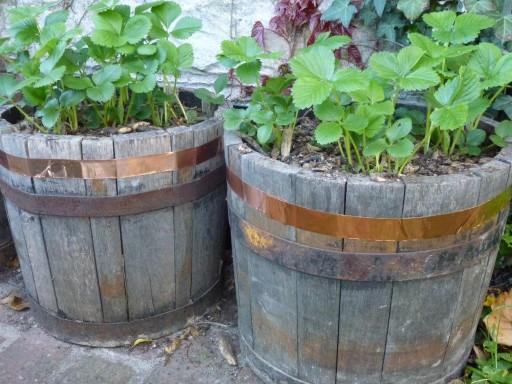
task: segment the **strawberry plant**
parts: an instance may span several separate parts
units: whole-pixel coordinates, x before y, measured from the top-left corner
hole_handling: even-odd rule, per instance
[[[486,42],[474,44],[481,32],[494,26],[495,20],[482,15],[469,13],[458,15],[452,10],[425,14],[424,21],[431,29],[431,37],[416,33],[409,33],[411,45],[396,52],[380,52],[372,55],[367,70],[343,66],[334,52],[349,42],[342,37],[325,34],[319,36],[316,43],[299,51],[289,62],[292,74],[281,80],[281,84],[291,86],[291,97],[296,111],[312,109],[318,122],[315,132],[316,143],[322,146],[335,144],[348,167],[355,171],[401,173],[414,157],[421,152],[425,156],[430,156],[433,150],[443,152],[450,157],[479,155],[492,146],[506,146],[506,138],[512,137],[512,121],[503,121],[489,134],[479,126],[484,114],[499,98],[512,80],[512,54],[503,52],[496,46]],[[283,132],[289,127],[285,124],[279,124],[278,113],[269,105],[275,98],[259,96],[267,93],[266,84],[258,86],[247,110],[228,110],[225,115],[227,129],[240,129],[255,136],[262,145],[280,145]],[[419,111],[399,105],[400,99],[409,93],[414,93],[423,98],[426,111],[423,120],[416,118]],[[280,98],[287,97],[288,88],[278,89]]]
[[[91,6],[93,29],[91,35],[86,35],[79,29],[66,29],[67,11],[52,12],[40,23],[41,16],[49,7],[23,7],[10,10],[10,37],[4,41],[0,48],[1,57],[8,63],[8,74],[0,77],[0,101],[14,104],[35,127],[42,131],[50,131],[58,133],[75,132],[82,128],[91,128],[123,125],[135,120],[149,120],[156,126],[164,127],[174,124],[191,123],[197,118],[196,111],[187,108],[181,101],[177,84],[183,71],[191,67],[194,59],[192,45],[182,42],[202,28],[200,20],[190,17],[181,17],[181,8],[177,3],[170,1],[158,1],[131,8],[114,0],[103,0]],[[29,117],[27,106],[33,108],[35,112]],[[157,84],[157,79],[162,79],[162,86]]]

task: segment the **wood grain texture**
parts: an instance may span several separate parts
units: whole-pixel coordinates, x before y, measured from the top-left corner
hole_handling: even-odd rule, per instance
[[[104,322],[121,322],[128,321],[128,314],[125,281],[124,261],[121,236],[120,220],[117,216],[107,218],[90,218],[91,233],[92,233],[95,257],[104,318]],[[114,158],[113,140],[109,138],[83,138],[82,143],[82,155],[84,160],[108,160]],[[117,196],[117,180],[103,179],[96,180],[84,180],[87,196]]]
[[[125,266],[129,319],[136,319],[142,318],[173,309],[175,305],[175,294],[174,235],[174,226],[173,207],[142,214],[121,217],[121,228]],[[157,131],[149,131],[125,136],[119,135],[114,137],[114,148],[116,158],[122,158],[162,153],[171,151],[171,139],[168,133]],[[118,195],[137,193],[170,186],[173,182],[172,172],[166,172],[157,174],[117,179]]]
[[[46,216],[41,218],[42,227],[60,312],[70,318],[84,321],[103,322],[100,294],[94,256],[94,249],[89,218],[66,218]],[[27,143],[28,153],[31,158],[68,159],[81,160],[82,156],[81,144],[82,138],[78,136],[57,136],[36,134],[29,137]],[[85,195],[86,191],[84,181],[74,179],[42,179],[34,178],[33,182],[35,192],[39,194],[74,195]]]

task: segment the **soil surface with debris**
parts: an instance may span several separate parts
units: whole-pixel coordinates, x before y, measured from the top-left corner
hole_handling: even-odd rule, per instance
[[[132,348],[93,348],[74,345],[59,341],[45,333],[35,322],[30,309],[15,311],[6,304],[0,304],[0,383],[10,384],[33,383],[56,384],[237,384],[257,384],[261,383],[240,358],[236,322],[236,303],[232,273],[228,266],[223,298],[216,307],[211,308],[208,314],[201,318],[195,319],[188,328],[171,336],[146,343],[142,343]],[[8,269],[0,267],[0,300],[13,294],[25,301],[26,296],[19,268]],[[230,357],[225,350],[230,347],[234,349],[234,356]],[[235,367],[227,362],[234,357],[238,361]],[[134,341],[139,337],[134,334]]]
[[[314,118],[303,117],[295,130],[293,146],[289,157],[285,160],[278,158],[288,164],[294,165],[320,173],[325,173],[334,176],[348,170],[347,162],[341,157],[339,149],[337,145],[328,145],[321,148],[315,145],[314,132],[317,122]],[[440,152],[435,152],[433,155],[425,156],[421,154],[416,155],[404,170],[403,175],[415,175],[430,176],[452,174],[466,171],[478,165],[484,164],[490,161],[497,153],[496,149],[494,152],[490,152],[483,156],[479,156],[473,157],[463,156],[457,159],[451,159]],[[254,150],[267,155],[254,141],[246,137],[243,137],[244,141]]]

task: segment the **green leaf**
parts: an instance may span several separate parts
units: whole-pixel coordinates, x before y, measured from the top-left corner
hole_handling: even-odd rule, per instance
[[[503,42],[510,41],[512,41],[512,15],[506,15],[501,18],[498,21],[494,28],[496,36],[499,39]]]
[[[321,104],[314,107],[315,116],[319,119],[323,121],[339,121],[342,119],[344,112],[342,107],[336,104],[329,100],[326,100]]]
[[[386,121],[386,117],[384,116],[369,116],[369,121],[368,125],[365,130],[365,135],[369,138],[375,137],[378,134],[383,130],[384,125]]]
[[[492,72],[490,77],[483,83],[484,88],[486,89],[499,86],[504,86],[512,82],[512,53],[508,53],[500,58],[495,65]]]
[[[112,83],[116,81],[120,78],[122,74],[122,70],[120,66],[116,64],[107,65],[92,75],[92,79],[96,85],[100,84],[104,82],[108,82]]]
[[[249,118],[256,123],[262,125],[270,123],[273,119],[274,115],[272,111],[251,110],[253,111],[250,111]]]
[[[215,80],[214,85],[214,89],[216,93],[219,93],[223,91],[228,85],[228,75],[226,74],[222,74]]]
[[[388,116],[392,115],[395,111],[394,106],[392,101],[388,100],[383,102],[372,104],[374,105],[367,106],[367,108],[372,114],[377,115],[381,115]]]
[[[504,111],[511,120],[512,118],[512,96],[508,95],[501,95],[495,102],[493,105],[493,108],[500,111]]]
[[[380,77],[387,80],[395,80],[399,77],[398,68],[398,61],[396,55],[390,52],[379,52],[372,55],[369,62],[369,67]]]
[[[392,142],[396,142],[396,141],[405,137],[411,132],[412,128],[412,120],[409,118],[403,118],[394,122],[394,124],[386,131],[386,135],[388,139]]]
[[[353,17],[357,12],[357,8],[352,4],[350,0],[334,0],[329,8],[324,12],[322,16],[322,20],[326,21],[330,21],[341,22],[345,28],[349,27]]]
[[[350,92],[361,91],[363,90],[367,92],[370,85],[369,79],[366,73],[361,71],[354,68],[344,68],[336,72],[334,76],[334,80],[336,89],[341,92]]]
[[[407,19],[412,22],[416,20],[423,12],[429,8],[430,4],[430,0],[399,0],[397,6],[398,9],[403,12]]]
[[[446,130],[451,131],[463,127],[467,120],[468,114],[468,108],[467,104],[459,104],[455,105],[451,105],[436,109],[434,111],[431,115],[431,120],[434,125],[440,127],[441,130]]]
[[[342,136],[342,129],[339,123],[333,122],[322,122],[316,127],[315,132],[315,140],[321,145],[325,145],[337,142]]]
[[[9,31],[16,41],[27,45],[37,41],[39,37],[39,29],[36,18],[28,18],[20,21],[10,26]]]
[[[294,84],[292,90],[293,102],[297,108],[305,108],[323,103],[330,95],[333,87],[331,83],[327,81],[310,78],[299,78]]]
[[[512,137],[512,121],[508,120],[509,121],[503,121],[498,124],[495,129],[495,133],[502,138],[507,138]]]
[[[424,22],[435,30],[446,31],[452,29],[454,25],[457,15],[454,11],[443,11],[441,12],[432,12],[424,15],[423,18]]]
[[[9,98],[10,99],[12,98],[18,89],[18,82],[13,76],[9,75],[0,75],[0,96]]]
[[[446,51],[444,47],[442,47],[433,41],[428,37],[419,33],[408,33],[408,37],[412,45],[416,46],[426,52],[430,57],[436,58],[443,57]]]
[[[75,77],[70,75],[68,76],[64,76],[62,80],[63,80],[65,87],[75,90],[84,90],[93,86],[93,84],[91,80],[87,77]]]
[[[134,82],[129,85],[129,88],[135,93],[146,93],[150,92],[155,88],[156,84],[156,76],[153,74],[147,74],[143,80]]]
[[[182,11],[180,6],[176,2],[168,1],[156,6],[152,7],[151,12],[155,14],[164,26],[168,29],[173,22],[179,17]]]
[[[60,11],[53,12],[47,15],[44,22],[45,26],[51,26],[55,24],[61,23],[65,23],[67,20],[69,16],[69,12],[66,10],[58,10]]]
[[[264,125],[257,128],[257,139],[259,143],[263,145],[269,142],[272,136],[273,130],[272,132],[272,127],[268,125]]]
[[[473,122],[479,117],[485,113],[490,106],[490,100],[489,100],[485,98],[477,98],[477,99],[469,103],[468,108],[468,118],[467,122],[468,124]]]
[[[496,135],[491,135],[489,138],[491,141],[492,142],[499,147],[503,148],[507,146],[507,142],[501,137]]]
[[[348,36],[329,36],[329,32],[325,32],[319,35],[318,35],[315,41],[315,46],[322,46],[327,48],[333,51],[338,49],[348,44],[353,40]]]
[[[405,76],[413,70],[424,55],[426,53],[422,49],[415,46],[410,46],[401,49],[397,54],[398,72],[401,76]]]
[[[257,83],[260,77],[260,72],[262,64],[260,60],[255,61],[242,64],[236,68],[236,75],[244,85],[249,85]]]
[[[60,41],[55,47],[55,48],[48,57],[48,58],[41,62],[40,66],[40,70],[43,74],[47,74],[51,72],[62,57],[65,51],[67,45],[67,41]]]
[[[414,149],[414,145],[409,139],[405,138],[404,138],[399,141],[395,143],[387,148],[387,152],[394,158],[401,159],[399,158],[404,158],[409,156],[413,153]]]
[[[54,84],[56,82],[60,80],[63,76],[66,70],[66,66],[60,66],[56,68],[55,68],[44,77],[39,79],[39,80],[34,83],[34,87],[39,88],[39,87],[43,87]]]
[[[85,99],[86,95],[87,94],[83,91],[68,90],[62,93],[59,99],[60,104],[64,107],[70,107],[75,106],[79,104]]]
[[[241,109],[237,109],[233,108],[225,111],[224,111],[223,115],[224,121],[224,129],[229,131],[230,130],[238,130],[240,127],[245,118],[245,111]]]
[[[234,40],[225,40],[221,43],[221,47],[222,51],[221,56],[228,58],[237,62],[249,62],[254,60],[260,57],[263,53],[262,49],[254,38],[245,36]]]
[[[334,74],[335,66],[335,57],[333,52],[328,48],[320,46],[318,47],[314,46],[299,53],[289,62],[293,73],[298,78],[313,78],[330,80]]]
[[[388,0],[373,0],[374,7],[376,12],[379,17],[382,17],[387,1]]]
[[[360,134],[362,134],[365,129],[368,125],[369,123],[369,119],[365,116],[358,114],[349,114],[343,122],[343,126],[349,131],[354,132]]]
[[[469,69],[470,68],[482,78],[487,80],[493,78],[494,74],[494,70],[497,62],[502,56],[502,52],[496,45],[488,43],[480,43],[477,49],[472,56],[468,64]]]
[[[223,95],[217,95],[205,88],[201,88],[194,90],[193,94],[201,100],[209,104],[222,105],[225,101],[225,99]]]
[[[115,88],[112,83],[105,82],[87,89],[86,92],[87,95],[91,100],[99,102],[106,102],[110,100],[114,96]]]
[[[193,49],[192,45],[188,43],[185,43],[177,47],[178,55],[178,69],[188,69],[192,67],[194,60],[194,56]]]
[[[54,127],[60,115],[60,110],[58,101],[56,99],[52,99],[45,105],[43,109],[37,112],[37,115],[40,117],[43,124],[46,128],[50,129]]]
[[[494,26],[496,22],[491,18],[485,16],[472,13],[467,13],[457,16],[453,11],[445,11],[441,12],[435,12],[427,14],[423,17],[424,21],[433,28],[432,35],[435,39],[443,43],[459,44],[463,44],[471,42],[477,38],[481,31]]]
[[[95,27],[91,35],[91,40],[98,45],[108,47],[118,47],[124,45],[126,42],[126,38],[122,37],[121,33],[123,25],[123,18],[121,14],[112,10],[108,10],[93,16],[93,22]]]
[[[474,147],[478,147],[482,144],[483,144],[486,138],[486,133],[484,130],[480,129],[476,129],[469,131],[466,135],[466,144],[469,146]]]
[[[385,139],[381,138],[370,143],[363,149],[363,155],[367,157],[372,157],[380,155],[383,152],[387,149],[388,145]]]
[[[172,32],[171,31],[172,36],[178,39],[187,39],[202,28],[202,24],[201,20],[191,17],[186,16],[180,19],[176,24]]]
[[[440,79],[436,72],[430,68],[426,67],[420,67],[400,80],[400,85],[402,89],[409,91],[414,91],[425,90],[433,86],[437,85],[440,81]]]
[[[145,37],[146,37],[151,27],[151,23],[148,17],[141,15],[137,15],[130,18],[126,24],[123,33],[123,37],[128,43],[132,44],[136,44]]]
[[[150,56],[156,53],[157,51],[157,47],[153,45],[142,45],[137,47],[137,52],[139,55]]]
[[[23,95],[28,104],[32,106],[39,106],[45,103],[46,99],[46,89],[42,88],[24,87],[22,90]]]
[[[472,102],[479,98],[481,91],[480,84],[476,75],[476,74],[467,70],[464,73],[448,81],[436,91],[434,95],[437,101],[442,105],[447,106],[455,104]]]

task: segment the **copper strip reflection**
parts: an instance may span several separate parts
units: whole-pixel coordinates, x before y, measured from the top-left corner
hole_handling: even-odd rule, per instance
[[[455,235],[480,226],[494,219],[502,209],[506,208],[512,196],[512,189],[508,189],[494,198],[481,205],[470,208],[441,215],[407,218],[383,218],[363,217],[337,214],[314,210],[295,205],[268,194],[243,182],[234,172],[228,169],[227,178],[230,188],[251,207],[263,213],[272,220],[307,231],[339,238],[375,241],[397,241],[430,239],[450,235]]]

